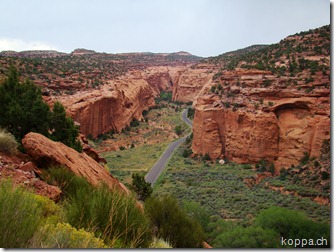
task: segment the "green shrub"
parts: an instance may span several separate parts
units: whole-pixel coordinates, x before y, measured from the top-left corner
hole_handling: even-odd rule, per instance
[[[211,160],[211,158],[209,154],[207,153],[205,153],[203,157],[204,162],[205,161],[207,161]]]
[[[36,248],[106,248],[106,246],[101,239],[95,237],[94,233],[85,231],[83,228],[78,230],[67,223],[59,223],[55,225],[46,225],[39,230],[34,236],[31,242],[31,247]]]
[[[15,154],[17,151],[18,144],[14,136],[10,133],[5,130],[0,128],[0,152],[3,152],[9,154]]]
[[[65,209],[67,221],[74,227],[79,229],[83,228],[88,231],[95,233],[97,237],[101,237],[108,246],[133,247],[143,247],[148,246],[151,240],[151,235],[149,227],[149,220],[136,205],[136,201],[133,197],[124,195],[123,193],[117,190],[111,190],[105,185],[96,188],[91,185],[83,178],[76,175],[64,168],[56,167],[47,171],[44,175],[47,180],[61,188],[64,193],[65,199]]]
[[[181,125],[177,125],[174,130],[176,134],[180,136],[182,133],[183,132],[182,129]]]
[[[57,223],[65,220],[65,214],[63,208],[47,197],[35,194],[31,194],[32,197],[35,202],[41,210],[42,212],[43,220],[43,224],[55,224]]]
[[[79,190],[77,190],[77,195],[72,198],[66,207],[68,222],[73,226],[77,228],[84,228],[89,231],[94,231],[97,236],[102,238],[109,245],[114,246],[116,241],[119,241],[121,247],[144,247],[149,245],[151,237],[149,226],[149,221],[142,212],[136,205],[136,200],[128,196],[126,196],[117,190],[111,190],[106,186],[102,186],[92,191],[85,194]]]
[[[330,225],[316,222],[308,218],[307,218],[305,214],[299,211],[278,207],[274,206],[260,212],[257,216],[255,221],[257,225],[265,229],[271,229],[278,233],[282,237],[292,239],[300,238],[307,239],[317,239],[323,237],[327,239],[328,243],[327,245],[329,246],[330,238]]]
[[[62,190],[62,196],[68,199],[77,196],[80,192],[84,196],[86,192],[91,192],[94,188],[85,178],[77,176],[72,172],[65,167],[58,166],[54,166],[47,169],[48,170],[43,170],[41,177],[49,184],[57,186]]]
[[[204,231],[208,231],[209,229],[208,225],[210,221],[210,216],[208,213],[207,209],[206,209],[198,203],[193,201],[186,201],[185,203],[184,201],[183,207],[188,216],[196,220],[202,227]]]
[[[149,197],[152,194],[153,190],[150,183],[146,182],[144,176],[142,176],[137,173],[133,173],[132,176],[132,184],[131,188],[135,191],[137,195],[139,200],[145,201],[145,199]]]
[[[41,222],[43,212],[39,204],[36,203],[32,193],[26,192],[22,188],[14,187],[11,182],[3,180],[4,181],[0,181],[0,241],[0,247],[5,248],[25,248],[29,246],[28,242],[33,236]]]
[[[217,236],[214,242],[213,246],[216,248],[277,248],[279,245],[279,237],[277,233],[272,230],[268,229],[263,229],[262,227],[252,226],[248,227],[238,226],[224,232]]]
[[[150,218],[152,224],[157,231],[157,237],[167,240],[171,243],[173,247],[180,248],[187,248],[200,247],[201,243],[204,239],[204,235],[203,230],[201,226],[198,222],[191,218],[181,209],[176,200],[176,199],[170,196],[165,196],[162,198],[150,198],[146,200],[145,205],[145,211]]]
[[[308,164],[308,163],[310,159],[309,153],[307,152],[302,153],[305,155],[301,158],[300,163],[300,165],[304,166],[304,165]]]
[[[76,150],[79,152],[82,152],[82,148],[81,144],[79,140],[77,140],[77,136],[79,135],[79,130],[77,126],[76,127],[72,118],[67,117],[65,109],[61,103],[60,102],[56,102],[53,107],[53,109],[49,116],[50,130],[52,132],[50,138],[55,141],[59,141]]]

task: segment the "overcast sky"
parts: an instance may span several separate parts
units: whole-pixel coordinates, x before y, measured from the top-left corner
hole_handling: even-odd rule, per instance
[[[127,52],[169,52],[186,51],[199,56],[215,56],[225,52],[242,48],[255,44],[267,44],[276,43],[288,35],[330,24],[330,0],[202,0],[35,0],[1,0],[0,29],[0,51],[5,50],[52,49],[64,52],[70,52],[77,48],[91,49],[100,52],[114,53]]]

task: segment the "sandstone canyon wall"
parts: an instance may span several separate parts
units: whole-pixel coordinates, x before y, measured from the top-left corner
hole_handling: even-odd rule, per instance
[[[207,83],[211,83],[212,75],[208,74],[209,69],[191,69],[187,66],[181,66],[171,67],[160,66],[156,67],[149,67],[142,70],[137,70],[129,71],[124,75],[109,81],[108,84],[101,86],[97,89],[78,91],[71,95],[66,94],[49,98],[50,105],[57,100],[61,102],[75,121],[79,123],[81,132],[87,136],[90,135],[95,138],[99,135],[113,130],[119,132],[128,125],[134,119],[140,120],[142,117],[142,112],[155,105],[154,98],[158,96],[161,91],[166,91],[173,92],[173,99],[179,101],[186,102],[193,101],[202,88]]]
[[[274,163],[277,172],[283,167],[287,168],[292,165],[298,165],[305,154],[319,158],[323,141],[330,139],[330,45],[329,27],[327,26],[306,33],[290,36],[279,43],[260,50],[256,52],[247,53],[233,52],[205,61],[214,65],[220,64],[220,70],[215,73],[212,82],[203,87],[194,103],[195,113],[193,124],[193,138],[192,149],[195,154],[209,154],[213,159],[224,158],[237,163],[256,163],[263,159]]]
[[[96,90],[82,91],[69,96],[67,95],[54,97],[54,100],[58,100],[63,103],[69,113],[76,122],[80,123],[80,131],[87,136],[90,135],[95,138],[99,135],[114,130],[115,132],[119,132],[131,122],[134,118],[139,120],[142,116],[142,111],[145,110],[154,105],[154,97],[157,95],[145,80],[137,78],[114,80],[108,85],[103,86]]]

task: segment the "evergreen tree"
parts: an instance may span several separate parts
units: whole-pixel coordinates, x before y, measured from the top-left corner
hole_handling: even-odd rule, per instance
[[[134,173],[133,175],[132,173],[132,189],[137,193],[139,201],[140,200],[145,201],[145,199],[149,197],[152,194],[153,190],[150,183],[146,182],[144,178],[144,176],[140,176],[138,173]]]
[[[52,133],[50,138],[55,141],[59,141],[62,142],[68,146],[80,152],[82,151],[82,147],[79,141],[76,139],[79,133],[79,131],[77,126],[75,126],[74,121],[70,118],[66,116],[66,112],[64,107],[63,106],[60,102],[56,102],[54,105],[52,113],[50,115],[50,128]]]
[[[49,136],[48,129],[49,126],[48,119],[50,112],[49,106],[43,101],[40,89],[28,80],[22,83],[19,82],[18,74],[15,68],[11,67],[9,73],[8,77],[0,87],[0,125],[5,128],[15,136],[19,141],[29,132],[35,132],[40,133],[48,137]]]
[[[80,142],[76,139],[79,133],[78,129],[71,118],[66,117],[66,113],[64,108],[58,101],[54,106],[54,110],[51,112],[49,107],[42,99],[41,89],[28,80],[20,83],[18,74],[15,68],[11,66],[9,70],[8,76],[0,86],[0,126],[7,129],[20,142],[25,135],[30,132],[34,132],[39,133],[53,140],[62,142],[78,151],[83,150]]]

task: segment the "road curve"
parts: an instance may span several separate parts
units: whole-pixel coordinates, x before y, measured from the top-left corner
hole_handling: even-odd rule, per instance
[[[188,135],[181,138],[171,143],[155,164],[146,175],[145,177],[145,181],[151,183],[152,187],[156,181],[167,164],[174,151],[180,144],[184,142],[189,135],[188,133]],[[181,114],[181,118],[188,126],[192,127],[192,123],[187,117],[187,109],[184,109]]]
[[[182,111],[181,118],[189,127],[192,127],[193,123],[192,122],[187,116],[188,109],[185,109]]]

